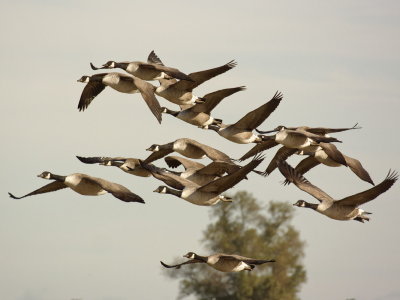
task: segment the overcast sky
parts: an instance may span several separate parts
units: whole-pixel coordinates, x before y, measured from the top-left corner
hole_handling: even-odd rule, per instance
[[[285,95],[281,105],[260,128],[271,129],[278,125],[344,127],[358,123],[364,128],[335,135],[344,143],[337,146],[346,154],[359,159],[377,184],[381,182],[390,168],[400,170],[398,133],[400,104],[400,6],[398,1],[244,1],[237,3],[230,1],[4,1],[0,3],[1,60],[0,77],[2,100],[0,135],[2,142],[0,217],[0,298],[14,300],[46,300],[79,298],[87,300],[174,299],[178,292],[177,283],[162,275],[159,260],[171,261],[189,251],[206,254],[199,241],[208,222],[210,208],[196,206],[175,197],[151,193],[161,183],[154,179],[131,176],[117,169],[79,163],[75,156],[123,156],[145,158],[149,153],[144,150],[154,143],[166,143],[182,137],[190,137],[219,149],[237,159],[253,145],[238,145],[225,140],[212,131],[204,131],[166,115],[162,125],[158,124],[139,95],[120,94],[108,88],[96,98],[86,112],[78,112],[77,104],[84,85],[75,81],[82,76],[93,74],[88,62],[99,65],[109,60],[144,60],[153,49],[165,63],[188,73],[215,67],[236,58],[239,66],[194,90],[198,97],[219,89],[245,85],[248,89],[225,99],[212,113],[226,123],[234,123],[246,113],[269,100],[278,89]],[[300,293],[301,299],[333,300],[351,298],[366,300],[399,300],[400,249],[398,212],[400,206],[398,183],[377,199],[362,207],[373,213],[369,223],[334,221],[309,210],[297,208],[293,222],[306,244],[304,262],[308,278]],[[82,172],[123,184],[145,199],[146,204],[124,203],[111,196],[85,197],[68,190],[17,200],[9,199],[7,192],[23,195],[47,183],[35,176],[45,170],[61,175]],[[371,188],[369,184],[361,181],[349,169],[318,166],[305,177],[337,199]],[[299,199],[315,202],[313,198],[293,186],[282,187],[282,174],[275,172],[266,178],[252,174],[248,181],[239,183],[231,192],[244,189],[252,192],[262,203],[273,199],[293,203]],[[277,149],[270,149],[261,168],[265,168]],[[174,105],[160,98],[161,104],[176,109]],[[288,161],[294,166],[301,158],[293,157]]]

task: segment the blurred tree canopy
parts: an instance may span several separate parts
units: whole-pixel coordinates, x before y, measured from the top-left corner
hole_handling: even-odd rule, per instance
[[[198,264],[186,265],[179,269],[173,269],[165,270],[165,274],[170,278],[180,279],[179,299],[192,295],[201,300],[263,300],[296,300],[301,284],[306,281],[306,272],[300,260],[304,255],[303,248],[305,243],[300,240],[298,231],[290,224],[294,210],[290,204],[280,202],[270,201],[264,206],[260,206],[252,195],[242,190],[233,196],[233,203],[229,204],[222,203],[211,208],[211,217],[213,221],[203,233],[203,241],[208,252],[204,253],[196,252],[196,249],[188,249],[202,255],[208,255],[220,252],[231,254],[237,254],[258,259],[275,259],[276,262],[258,266],[252,272],[244,271],[237,273],[224,273],[216,271],[205,264]]]

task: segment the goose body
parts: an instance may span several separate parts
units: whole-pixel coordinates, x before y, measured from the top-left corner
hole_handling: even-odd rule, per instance
[[[166,108],[163,108],[163,113],[167,113],[187,123],[200,127],[207,127],[208,125],[215,124],[220,123],[208,114],[201,112],[199,113],[195,112],[189,108],[181,111],[173,111]]]
[[[89,76],[83,76],[77,81],[80,82],[87,83],[81,95],[78,107],[79,111],[84,111],[88,107],[95,97],[103,91],[106,86],[108,86],[122,93],[134,94],[140,92],[147,105],[161,124],[161,107],[154,94],[154,90],[152,85],[141,79],[133,76],[115,72],[110,73],[102,73]]]
[[[108,193],[112,194],[115,197],[125,202],[137,202],[144,203],[144,200],[139,196],[133,193],[125,187],[119,184],[111,182],[101,178],[94,177],[80,173],[75,173],[65,176],[57,175],[46,171],[38,175],[38,177],[49,180],[53,180],[52,182],[36,190],[21,197],[17,197],[10,193],[9,194],[11,198],[18,199],[30,196],[56,191],[67,187],[82,195],[91,196],[96,196]]]
[[[284,161],[280,161],[278,165],[279,169],[289,182],[293,183],[300,189],[306,192],[318,200],[321,203],[317,204],[309,203],[303,200],[298,200],[294,205],[300,207],[305,207],[310,208],[330,218],[337,220],[354,220],[362,222],[369,221],[369,217],[367,216],[369,213],[358,207],[359,206],[374,199],[386,191],[397,181],[398,177],[396,172],[389,172],[385,179],[379,184],[363,192],[339,200],[335,200],[323,191],[312,184],[294,169]]]
[[[65,185],[81,195],[94,196],[101,195],[107,193],[107,191],[94,181],[88,181],[87,179],[87,175],[79,173],[75,173],[65,177],[65,182],[64,180]]]
[[[234,127],[236,126],[229,125],[231,126],[224,127],[220,127],[216,130],[219,135],[235,143],[241,144],[256,143],[261,142],[262,138],[259,136],[250,131],[245,130]]]
[[[207,256],[202,256],[197,254],[193,252],[189,252],[183,256],[190,260],[179,264],[173,265],[168,265],[162,262],[161,263],[164,267],[169,268],[174,268],[179,269],[183,265],[197,263],[205,263],[216,270],[223,272],[239,272],[244,270],[248,271],[252,271],[256,265],[260,265],[271,262],[275,262],[275,260],[255,259],[233,254],[218,253]]]

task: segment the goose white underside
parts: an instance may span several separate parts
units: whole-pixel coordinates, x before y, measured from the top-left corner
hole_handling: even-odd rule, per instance
[[[214,193],[207,193],[198,191],[194,189],[188,188],[187,188],[182,191],[181,198],[193,204],[201,206],[212,206],[225,199],[225,197],[221,195],[217,195]]]
[[[235,261],[230,262],[224,261],[219,261],[213,264],[209,263],[208,263],[211,267],[219,271],[224,272],[239,272],[245,270],[251,270],[251,268],[249,265],[242,261],[239,262]]]
[[[318,212],[330,218],[337,220],[352,220],[355,218],[360,217],[365,215],[365,211],[359,208],[356,208],[348,206],[336,206],[334,205],[326,208],[321,204],[319,204],[317,210]]]

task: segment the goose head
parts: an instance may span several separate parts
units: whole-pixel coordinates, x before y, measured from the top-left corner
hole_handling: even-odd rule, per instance
[[[114,61],[110,61],[106,62],[106,63],[102,65],[101,69],[111,69],[116,67],[116,62]]]
[[[307,202],[303,200],[298,200],[297,202],[293,204],[293,206],[304,207],[308,206],[307,205]]]
[[[45,171],[40,174],[36,176],[44,179],[51,179],[52,177],[52,173],[48,172],[49,171]]]
[[[153,191],[154,192],[160,193],[161,194],[166,194],[167,192],[167,187],[165,186],[159,186],[158,188]]]
[[[189,252],[186,254],[182,256],[185,257],[189,259],[194,259],[197,255],[193,252]]]
[[[151,145],[149,148],[145,149],[148,151],[156,152],[160,150],[160,145],[156,144]]]
[[[78,78],[77,82],[88,83],[90,80],[90,76],[87,76],[86,75],[82,76],[79,80]]]

